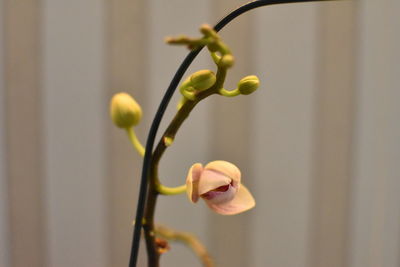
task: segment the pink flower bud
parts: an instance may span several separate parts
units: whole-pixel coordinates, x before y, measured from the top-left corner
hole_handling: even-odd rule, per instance
[[[241,174],[239,169],[234,165],[226,161],[212,161],[204,167],[199,163],[194,164],[190,169],[186,180],[188,197],[191,202],[196,203],[200,197],[204,199],[207,205],[216,212],[223,215],[234,215],[249,210],[255,206],[255,201],[253,197],[246,187],[240,183]]]

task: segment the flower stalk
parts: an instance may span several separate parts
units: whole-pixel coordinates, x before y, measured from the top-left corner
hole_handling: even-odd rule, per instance
[[[200,101],[209,96],[218,92],[218,89],[222,87],[226,76],[226,69],[222,68],[218,68],[215,84],[210,88],[200,92],[196,96],[195,100],[187,100],[178,111],[164,133],[160,141],[159,141],[153,154],[150,170],[149,181],[149,186],[144,216],[145,222],[143,225],[148,257],[149,266],[154,267],[159,267],[159,261],[160,255],[156,246],[154,218],[155,209],[158,195],[159,195],[160,184],[158,173],[159,162],[160,162],[162,156],[168,147],[164,141],[164,137],[168,137],[174,139],[177,132],[183,123],[188,117],[190,113]]]
[[[178,69],[167,90],[160,104],[150,129],[146,145],[147,152],[145,154],[142,172],[139,196],[137,206],[136,219],[138,222],[135,226],[132,243],[129,267],[136,267],[142,223],[143,213],[146,209],[145,216],[154,220],[154,211],[158,193],[157,189],[158,175],[158,163],[162,154],[170,143],[164,141],[165,148],[159,143],[155,152],[159,155],[155,164],[153,161],[154,154],[150,152],[153,147],[157,132],[159,126],[166,109],[177,86],[184,73],[204,46],[207,46],[215,63],[220,67],[230,67],[233,63],[233,58],[229,56],[219,55],[215,53],[218,49],[218,43],[214,41],[210,43],[210,38],[205,38],[198,40],[184,37],[179,40],[175,40],[175,43],[186,44],[190,49],[194,50],[187,56]],[[322,1],[331,1],[329,0],[257,0],[244,4],[231,12],[217,23],[214,28],[215,32],[202,29],[202,33],[207,37],[218,35],[216,33],[237,17],[253,9],[264,6],[287,3]],[[158,266],[159,254],[151,252],[156,251],[154,235],[154,222],[149,222],[145,219],[143,225],[145,232],[146,240],[149,254],[156,255],[152,259],[150,256],[149,265],[150,267]],[[173,119],[183,124],[183,122],[197,103],[190,103],[196,100],[189,100],[184,97],[178,105],[178,111],[187,110],[181,114],[182,118]],[[232,96],[237,93],[235,89],[234,92],[221,90],[220,95]],[[251,88],[245,88],[244,94],[254,90]],[[176,127],[180,123],[175,123],[174,127],[171,122],[169,129]],[[220,76],[225,78],[226,74],[221,71]],[[176,130],[174,136],[163,136],[173,140]],[[226,47],[220,46],[224,49]],[[150,187],[148,192],[148,186]]]
[[[236,89],[233,93],[223,89],[228,69],[233,66],[234,60],[228,47],[220,39],[214,30],[209,25],[203,25],[199,30],[204,34],[204,38],[194,39],[186,37],[172,38],[166,39],[169,44],[183,44],[194,50],[199,46],[207,45],[213,60],[217,66],[217,71],[215,75],[212,71],[206,70],[198,71],[185,80],[180,88],[183,98],[179,103],[177,112],[158,143],[152,155],[152,159],[149,171],[148,190],[144,215],[143,226],[147,249],[149,266],[154,267],[159,267],[159,262],[160,254],[155,233],[154,215],[158,194],[172,195],[182,193],[186,191],[186,185],[174,188],[169,188],[163,185],[160,181],[158,173],[159,163],[166,150],[172,143],[179,129],[183,123],[189,116],[191,112],[200,101],[214,94],[226,95],[225,91],[231,96],[240,94],[240,90]]]
[[[140,156],[144,157],[145,151],[145,149],[137,137],[135,132],[133,128],[126,128],[127,133],[130,141],[135,149],[136,149]]]
[[[217,67],[216,75],[212,70],[201,70],[194,73],[181,84],[180,91],[183,99],[179,102],[177,112],[159,141],[154,151],[150,162],[147,182],[148,186],[143,217],[134,227],[142,225],[147,248],[148,262],[149,267],[158,267],[161,254],[167,251],[168,245],[165,241],[157,237],[154,217],[158,195],[175,195],[190,191],[196,194],[193,190],[193,184],[189,183],[173,188],[165,186],[159,180],[159,163],[167,148],[172,145],[179,129],[196,105],[204,99],[214,94],[231,97],[242,94],[250,94],[258,88],[258,79],[254,76],[249,76],[242,79],[235,90],[229,91],[223,88],[228,69],[234,65],[234,59],[227,45],[223,43],[217,33],[209,25],[202,25],[200,31],[204,37],[196,39],[183,36],[176,38],[170,38],[166,41],[171,44],[181,44],[186,45],[191,49],[196,49],[204,45],[209,49],[211,57]],[[119,93],[114,96],[111,102],[110,114],[117,127],[125,129],[133,146],[142,157],[147,155],[145,149],[135,134],[134,128],[139,122],[142,116],[141,108],[133,98],[125,93]],[[162,233],[170,238],[179,239],[193,248],[201,257],[206,266],[212,266],[203,247],[189,235],[163,229]],[[216,193],[224,197],[228,194],[235,194],[239,189],[239,183],[240,177],[233,177],[232,186],[229,191]],[[222,214],[234,214],[242,211],[218,212]],[[230,203],[226,202],[223,207],[233,207]],[[210,177],[204,176],[201,181],[207,181]],[[210,190],[209,194],[212,194],[220,188]],[[248,205],[247,209],[252,207],[254,205]],[[214,210],[218,210],[218,206]]]

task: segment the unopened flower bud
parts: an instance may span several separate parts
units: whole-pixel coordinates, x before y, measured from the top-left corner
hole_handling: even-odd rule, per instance
[[[234,58],[231,54],[227,54],[223,56],[219,62],[219,65],[224,68],[231,68],[234,64]]]
[[[201,90],[200,91],[208,89],[214,85],[216,81],[216,77],[214,73],[212,71],[208,70],[200,70],[191,75],[190,80],[190,85],[197,90]]]
[[[250,94],[258,89],[260,83],[258,77],[254,75],[250,75],[252,76],[247,76],[240,80],[238,84],[238,88],[241,94],[246,95]]]
[[[201,33],[205,35],[211,35],[214,31],[211,26],[207,24],[203,24],[202,26],[201,24],[200,31]]]
[[[111,117],[113,122],[120,128],[129,128],[138,124],[142,116],[142,111],[140,106],[129,94],[125,93],[119,93],[114,95],[111,101],[110,110]]]

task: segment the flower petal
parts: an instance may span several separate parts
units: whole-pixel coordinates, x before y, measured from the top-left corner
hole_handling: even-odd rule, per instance
[[[199,195],[201,195],[213,190],[214,190],[222,186],[229,185],[232,181],[232,179],[220,172],[212,170],[206,169],[205,168],[201,175],[198,185],[198,191]]]
[[[239,184],[240,182],[241,177],[241,173],[238,167],[231,163],[226,161],[219,160],[217,161],[213,161],[207,164],[205,167],[206,170],[214,170],[216,171],[224,174],[230,178],[234,181]]]
[[[210,200],[204,199],[209,207],[216,212],[223,215],[234,215],[248,210],[254,207],[255,205],[255,201],[253,197],[249,191],[245,186],[242,185],[241,184],[237,193],[234,198],[230,201],[221,203],[214,203]]]
[[[202,164],[198,163],[196,163],[190,168],[186,179],[186,183],[187,189],[186,189],[188,197],[191,202],[195,203],[197,202],[199,198],[198,187],[200,177],[203,171],[203,169]]]
[[[208,201],[213,204],[219,204],[228,202],[232,200],[235,196],[237,192],[237,187],[233,187],[231,184],[227,184],[229,185],[219,187],[215,190],[211,191],[209,191],[206,193],[201,195],[201,196],[204,200]]]

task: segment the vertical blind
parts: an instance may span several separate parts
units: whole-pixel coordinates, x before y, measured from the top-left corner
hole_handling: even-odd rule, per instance
[[[160,199],[156,217],[160,223],[194,233],[206,244],[219,266],[328,267],[399,266],[400,232],[400,178],[397,167],[400,156],[400,130],[397,119],[400,114],[398,82],[400,34],[397,20],[400,4],[390,0],[373,0],[297,4],[268,7],[247,13],[221,32],[236,57],[236,65],[227,78],[227,88],[234,87],[243,76],[255,74],[261,78],[261,88],[252,95],[229,99],[214,96],[200,104],[179,132],[175,142],[161,162],[161,181],[171,186],[182,184],[192,163],[227,159],[241,168],[244,183],[254,193],[257,203],[256,209],[237,216],[223,217],[214,214],[202,203],[194,205],[188,202],[185,195]],[[184,48],[164,45],[163,38],[168,35],[187,34],[196,37],[201,23],[213,23],[243,1],[167,1],[73,1],[50,0],[23,2],[4,0],[0,6],[0,267],[127,266],[141,163],[141,159],[132,149],[123,131],[114,128],[108,117],[108,101],[115,92],[126,91],[133,95],[143,107],[144,117],[137,131],[143,143],[152,118],[172,75],[187,52]],[[185,246],[172,244],[172,250],[162,257],[162,266],[201,266]],[[213,67],[207,53],[202,53],[189,72]],[[172,103],[160,131],[176,111]],[[143,245],[139,266],[146,266]]]

